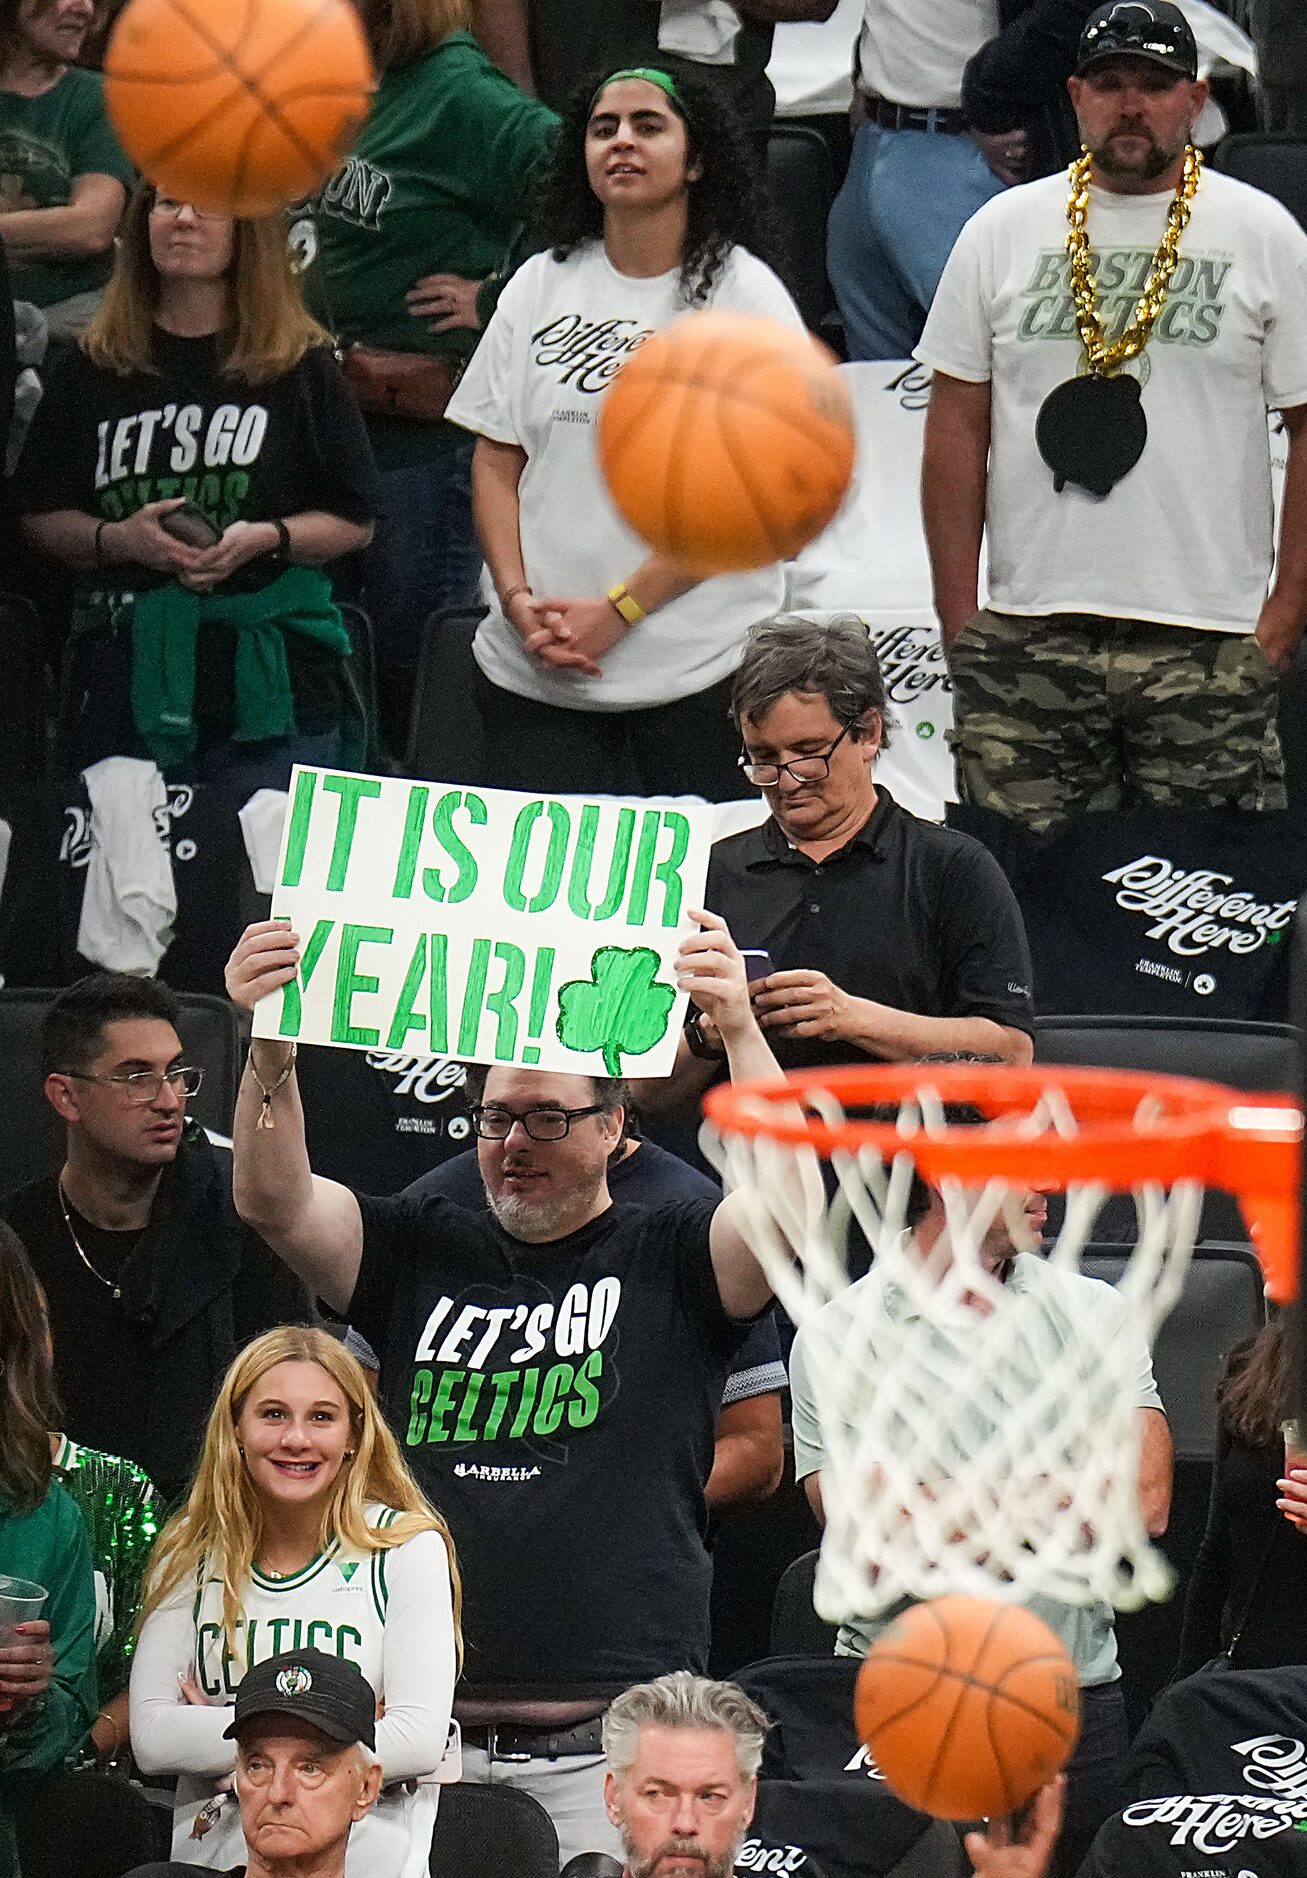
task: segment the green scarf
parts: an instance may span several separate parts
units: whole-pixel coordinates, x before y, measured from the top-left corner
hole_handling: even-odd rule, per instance
[[[234,740],[253,743],[297,734],[284,635],[293,631],[327,646],[347,662],[351,653],[350,635],[332,598],[329,578],[319,569],[293,566],[265,587],[251,593],[200,595],[172,582],[136,595],[131,613],[133,714],[139,735],[161,770],[183,763],[195,750],[196,643],[200,627],[217,623],[236,631]],[[341,726],[344,767],[357,767],[363,758],[364,729],[355,686],[347,685],[346,719]]]

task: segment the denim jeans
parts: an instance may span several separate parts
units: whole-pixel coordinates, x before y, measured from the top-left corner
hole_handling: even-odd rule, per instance
[[[1119,1808],[1117,1789],[1130,1742],[1122,1684],[1120,1680],[1080,1690],[1080,1735],[1067,1769],[1067,1787],[1064,1819],[1052,1866],[1052,1878],[1075,1878],[1100,1826]]]
[[[1003,188],[969,135],[892,129],[865,123],[856,133],[846,179],[831,210],[828,227],[828,271],[842,315],[850,360],[907,359],[916,345],[943,269],[962,227],[981,206]]]
[[[470,478],[474,439],[469,435],[422,462],[381,471],[382,502],[375,537],[361,559],[366,605],[372,621],[378,661],[415,669],[420,657],[423,625],[433,610],[476,603],[482,559],[472,519]]]

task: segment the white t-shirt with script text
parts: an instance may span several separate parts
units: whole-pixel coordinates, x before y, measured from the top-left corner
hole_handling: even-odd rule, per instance
[[[537,595],[598,597],[633,574],[650,550],[619,516],[600,474],[595,430],[603,393],[622,364],[648,336],[685,312],[678,271],[650,278],[626,277],[611,265],[600,241],[590,241],[561,263],[544,253],[530,258],[506,286],[487,330],[448,408],[450,420],[485,437],[522,448],[528,458],[519,483],[520,535],[526,577]],[[492,609],[475,637],[475,657],[489,679],[514,694],[583,711],[653,707],[706,690],[734,671],[749,627],[781,610],[784,582],[780,563],[755,572],[714,577],[658,609],[604,655],[600,679],[543,670],[525,656],[517,632],[504,618],[487,580],[484,594]],[[760,314],[802,331],[802,320],[781,281],[755,256],[736,246],[730,252],[710,301],[711,307]]]
[[[1036,617],[1065,612],[1129,618],[1232,632],[1252,631],[1266,593],[1274,555],[1272,481],[1266,410],[1307,404],[1307,232],[1269,195],[1205,169],[1167,300],[1142,356],[1125,368],[1140,379],[1149,439],[1138,465],[1103,499],[1070,484],[1059,494],[1034,442],[1037,415],[1049,392],[1079,371],[1083,356],[1069,287],[1065,176],[1056,176],[1010,190],[985,205],[964,228],[947,266],[916,355],[925,365],[966,382],[991,382],[993,416],[988,488],[989,604],[997,611]],[[1130,197],[1093,187],[1087,216],[1104,331],[1115,338],[1129,322],[1165,227],[1170,191]]]

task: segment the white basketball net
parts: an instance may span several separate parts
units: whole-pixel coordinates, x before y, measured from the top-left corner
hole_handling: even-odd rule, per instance
[[[1172,1573],[1148,1540],[1138,1501],[1140,1359],[1179,1293],[1198,1226],[1204,1188],[1196,1181],[1134,1189],[1139,1234],[1119,1283],[1133,1334],[1122,1334],[1119,1314],[1097,1319],[1069,1283],[1107,1195],[1106,1187],[1068,1185],[1064,1221],[1042,1269],[1020,1259],[1005,1283],[981,1263],[981,1243],[999,1221],[1016,1251],[1036,1252],[1019,1186],[997,1178],[981,1189],[943,1180],[946,1231],[925,1259],[905,1223],[914,1170],[907,1152],[886,1165],[875,1150],[829,1155],[837,1187],[830,1201],[815,1148],[704,1131],[730,1188],[744,1196],[752,1245],[786,1311],[800,1329],[820,1422],[825,1529],[815,1591],[816,1610],[832,1623],[876,1615],[903,1600],[959,1592],[1020,1600],[1040,1592],[1078,1605],[1101,1599],[1125,1609],[1168,1595]],[[1031,1139],[1032,1178],[1038,1179],[1038,1135],[1076,1132],[1068,1101],[1051,1085],[1020,1120]],[[922,1069],[922,1086],[898,1108],[901,1135],[946,1133],[942,1103]],[[875,1253],[872,1275],[851,1287],[844,1254],[852,1220]],[[829,1123],[844,1121],[831,1096],[808,1093],[804,1105]]]

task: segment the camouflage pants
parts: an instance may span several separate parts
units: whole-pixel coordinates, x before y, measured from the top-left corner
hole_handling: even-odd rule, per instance
[[[1134,807],[1280,809],[1286,806],[1283,759],[1276,725],[1278,678],[1254,637],[1081,614],[1028,617],[983,610],[967,624],[947,654],[954,695],[953,749],[960,801],[1000,812],[1039,834],[1079,814]]]

